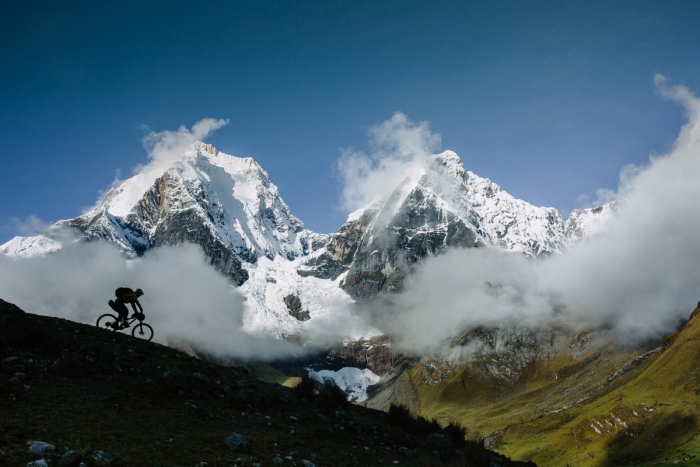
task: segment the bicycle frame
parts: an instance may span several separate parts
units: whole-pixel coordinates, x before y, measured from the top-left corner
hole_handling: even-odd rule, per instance
[[[139,320],[138,316],[134,315],[127,319],[127,322],[132,330],[131,333],[133,337],[141,338],[150,341],[153,337],[154,332],[152,327],[148,324],[143,322],[143,320]],[[112,331],[118,331],[128,328],[120,323],[121,318],[112,314],[104,314],[99,317],[96,323],[97,327]],[[131,326],[135,321],[139,321],[137,325]],[[118,322],[119,324],[115,326]]]

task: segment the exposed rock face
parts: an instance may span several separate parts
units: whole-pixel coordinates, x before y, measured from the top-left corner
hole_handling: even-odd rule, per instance
[[[437,254],[449,247],[473,247],[481,245],[475,232],[454,214],[438,207],[439,201],[435,195],[416,187],[403,201],[398,210],[388,222],[379,228],[375,225],[369,235],[363,236],[342,288],[355,298],[373,298],[381,291],[394,292],[400,290],[404,279],[417,261],[425,257]],[[386,210],[393,209],[392,203],[388,203],[375,214],[375,221],[388,216]]]
[[[421,414],[421,399],[417,389],[406,370],[409,367],[408,362],[405,361],[391,368],[387,373],[383,374],[379,384],[368,387],[368,395],[369,399],[366,403],[366,406],[380,410],[387,410],[391,404],[402,405],[406,407],[413,413]]]
[[[377,336],[367,340],[349,340],[342,343],[329,349],[328,355],[330,359],[334,360],[334,365],[340,368],[350,366],[350,367],[367,368],[375,374],[380,376],[386,373],[397,361],[401,359],[401,355],[394,354],[391,349],[391,342],[389,336]]]
[[[364,211],[358,219],[351,220],[342,225],[337,233],[331,234],[327,237],[327,241],[321,254],[308,260],[297,269],[298,273],[303,276],[311,276],[323,279],[335,280],[342,274],[349,270],[368,224],[373,220],[376,211],[371,208]]]
[[[378,376],[386,374],[396,365],[404,360],[403,355],[392,352],[390,337],[386,336],[376,336],[369,339],[359,340],[346,340],[325,348],[314,355],[309,355],[301,359],[280,360],[273,362],[273,366],[288,374],[295,374],[302,368],[309,367],[315,371],[326,370],[337,371],[346,367],[353,367],[363,369],[368,369]]]
[[[300,321],[306,321],[310,319],[310,314],[308,310],[303,310],[301,301],[299,297],[293,294],[289,294],[284,298],[284,302],[288,309],[290,314],[295,318]]]
[[[354,298],[360,300],[371,300],[381,293],[399,291],[405,278],[422,258],[443,253],[446,249],[491,246],[519,252],[534,257],[562,251],[567,242],[562,219],[555,209],[536,207],[514,198],[490,181],[465,170],[457,155],[450,151],[435,156],[423,175],[416,180],[406,179],[385,202],[371,206],[347,222],[338,233],[331,236],[323,254],[308,261],[299,269],[298,273],[323,278],[335,278],[348,271],[341,287]]]
[[[495,386],[509,387],[519,380],[530,364],[536,360],[544,361],[553,359],[559,352],[580,350],[581,342],[577,340],[577,334],[572,338],[564,329],[541,329],[538,333],[526,328],[510,326],[495,328],[477,328],[467,331],[443,346],[436,352],[422,360],[423,381],[430,385],[437,384],[452,374],[468,369],[471,374],[488,384]]]

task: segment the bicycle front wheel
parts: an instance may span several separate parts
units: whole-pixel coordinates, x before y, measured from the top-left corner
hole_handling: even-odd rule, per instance
[[[150,341],[152,338],[154,333],[153,328],[149,325],[142,322],[132,328],[132,336],[137,338],[141,338]]]
[[[98,319],[96,323],[96,327],[113,331],[117,329],[113,326],[117,321],[117,317],[113,315],[109,314],[102,314]]]

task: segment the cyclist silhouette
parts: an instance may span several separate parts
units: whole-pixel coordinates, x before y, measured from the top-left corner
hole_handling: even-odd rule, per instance
[[[145,293],[139,288],[135,290],[125,287],[120,287],[115,290],[116,300],[110,300],[108,303],[111,308],[119,314],[119,318],[121,321],[121,325],[124,329],[130,327],[127,321],[129,312],[126,303],[131,304],[134,314],[141,313],[143,314],[143,308],[138,299],[138,298]],[[115,322],[113,326],[118,326],[119,322]]]

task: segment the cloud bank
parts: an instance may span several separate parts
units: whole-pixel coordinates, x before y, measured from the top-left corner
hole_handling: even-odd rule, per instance
[[[173,163],[180,160],[193,143],[204,140],[216,130],[228,124],[229,119],[220,119],[206,118],[197,122],[188,130],[183,124],[175,131],[149,132],[142,140],[150,161],[146,164],[137,166],[134,170],[134,174],[153,172],[161,173]]]
[[[685,108],[688,118],[673,147],[667,154],[652,157],[642,166],[628,165],[621,170],[618,190],[604,193],[606,200],[617,199],[620,211],[604,233],[593,237],[563,254],[535,261],[492,249],[461,250],[425,260],[405,284],[404,292],[393,298],[389,309],[374,309],[383,330],[397,336],[404,350],[427,352],[438,343],[467,328],[481,325],[512,324],[536,327],[543,324],[566,324],[576,327],[605,326],[622,342],[634,343],[672,331],[682,319],[686,319],[700,298],[700,243],[697,239],[700,225],[700,100],[684,86],[667,87],[665,78],[658,76],[654,79],[662,96],[680,103]],[[384,164],[374,161],[378,176],[382,175]],[[389,164],[402,159],[389,157]],[[371,181],[374,173],[363,178]]]
[[[155,328],[154,340],[164,344],[175,345],[186,344],[215,356],[265,360],[287,355],[292,351],[292,346],[284,341],[253,337],[242,330],[243,297],[216,271],[208,264],[200,248],[193,245],[158,248],[135,260],[126,260],[111,244],[93,243],[67,243],[63,249],[51,255],[19,259],[0,255],[0,297],[19,306],[27,312],[60,317],[92,325],[102,313],[113,313],[107,304],[117,286],[140,287],[146,292],[140,301],[144,307],[148,323]]]
[[[427,122],[413,123],[402,112],[396,112],[391,119],[371,128],[369,133],[372,152],[368,155],[362,152],[346,149],[338,160],[337,171],[342,185],[341,208],[348,211],[354,211],[385,198],[406,179],[417,179],[423,174],[430,157],[440,149],[441,135],[431,132]]]
[[[424,261],[406,281],[403,293],[392,297],[393,304],[374,304],[372,324],[397,337],[402,349],[425,353],[460,330],[479,325],[515,324],[535,327],[550,323],[578,326],[605,326],[624,341],[635,342],[670,331],[690,312],[700,298],[700,242],[696,241],[700,226],[700,100],[684,86],[668,86],[665,77],[655,77],[660,95],[684,106],[688,119],[670,152],[650,158],[647,164],[622,168],[617,191],[598,192],[599,197],[618,200],[619,212],[605,231],[562,255],[535,261],[493,249],[456,250]],[[142,259],[127,261],[109,245],[68,244],[63,251],[43,257],[18,260],[0,256],[0,296],[29,311],[93,324],[98,315],[110,311],[106,304],[116,286],[142,287],[146,292],[143,301],[149,322],[155,327],[157,340],[164,343],[188,342],[210,353],[243,358],[277,358],[298,350],[281,341],[254,338],[241,330],[243,299],[206,261],[199,247],[161,248],[147,253]],[[431,132],[426,122],[414,123],[400,113],[370,130],[372,153],[345,151],[337,166],[343,184],[342,203],[347,210],[358,209],[385,197],[404,180],[421,177],[431,156],[440,149],[440,136]],[[160,172],[180,158],[191,145],[227,123],[223,120],[205,119],[191,127],[151,134],[144,140],[151,161],[137,169],[138,176]]]
[[[52,223],[43,220],[35,215],[31,215],[23,220],[16,217],[10,218],[9,223],[3,230],[8,230],[16,233],[21,236],[33,236],[42,234]]]

